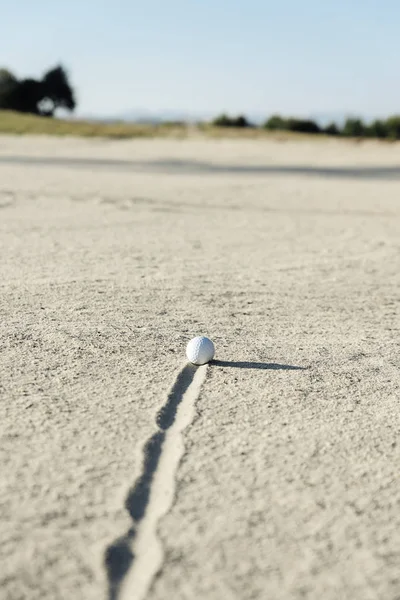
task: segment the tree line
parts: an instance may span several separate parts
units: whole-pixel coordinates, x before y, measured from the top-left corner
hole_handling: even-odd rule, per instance
[[[40,80],[30,78],[18,79],[12,72],[7,69],[0,69],[0,109],[34,114],[42,116],[50,117],[54,116],[55,111],[59,108],[73,111],[76,105],[75,95],[72,87],[69,82],[67,72],[60,64],[46,72]]]
[[[308,119],[288,118],[277,115],[271,115],[260,127],[270,131],[287,131],[314,134],[322,134],[334,136],[396,140],[400,139],[400,116],[392,116],[383,120],[377,119],[370,123],[365,123],[361,118],[347,118],[341,126],[332,121],[326,126],[321,126],[315,121]],[[242,128],[256,128],[243,114],[233,118],[223,113],[212,121],[212,125],[219,127]]]
[[[72,111],[76,108],[75,92],[69,81],[67,72],[62,65],[58,65],[44,73],[43,77],[38,80],[31,78],[18,79],[9,69],[0,69],[0,109],[34,114],[49,117],[53,117],[56,110],[60,108]],[[392,116],[386,119],[377,119],[370,123],[365,123],[361,118],[347,118],[342,125],[332,122],[325,127],[310,119],[302,119],[290,117],[286,117],[276,114],[270,117],[259,127],[272,131],[285,131],[336,136],[396,140],[400,139],[400,115]],[[257,128],[243,115],[232,117],[223,113],[212,121],[212,125],[219,127],[240,128]]]

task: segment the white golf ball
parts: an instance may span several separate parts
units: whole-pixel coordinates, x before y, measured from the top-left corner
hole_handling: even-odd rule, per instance
[[[196,365],[202,365],[212,360],[214,356],[215,352],[215,348],[213,342],[209,338],[202,336],[198,336],[189,341],[186,348],[186,356],[190,362]]]

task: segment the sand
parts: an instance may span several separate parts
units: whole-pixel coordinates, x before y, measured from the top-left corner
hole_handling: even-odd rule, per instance
[[[0,137],[0,465],[0,600],[160,600],[164,599],[395,600],[400,599],[400,368],[400,145],[332,141],[156,140],[120,141]],[[197,369],[185,367],[185,346],[191,336],[206,334],[216,343],[216,363]]]

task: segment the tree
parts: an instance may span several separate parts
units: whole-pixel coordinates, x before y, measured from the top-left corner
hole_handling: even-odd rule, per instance
[[[69,83],[67,74],[63,67],[59,65],[45,73],[42,80],[28,79],[19,80],[12,75],[7,69],[0,69],[0,108],[45,116],[53,116],[55,111],[59,108],[63,108],[72,111],[76,105],[73,89]]]
[[[0,109],[9,109],[9,99],[18,82],[17,78],[7,69],[1,67],[0,72]]]
[[[400,139],[400,114],[398,117],[397,115],[391,117],[386,120],[385,124],[387,132],[387,137],[392,140],[396,140]]]
[[[240,115],[233,119],[232,120],[232,126],[239,128],[245,128],[250,127],[250,123],[249,123],[244,115]]]
[[[221,115],[220,115],[217,117],[212,121],[212,125],[213,125],[217,127],[229,127],[230,125],[230,119],[225,113]]]
[[[357,118],[348,118],[345,123],[342,132],[344,136],[353,137],[361,137],[365,136],[366,132],[366,128],[362,120]]]
[[[366,129],[366,133],[369,137],[378,138],[386,138],[388,135],[388,130],[387,125],[384,121],[380,120],[374,120]]]
[[[42,80],[43,86],[43,90],[48,100],[53,103],[53,113],[58,107],[72,111],[75,109],[76,103],[73,89],[72,88],[69,83],[67,74],[64,68],[60,65],[46,72]]]
[[[266,122],[264,125],[264,128],[274,131],[289,131],[307,133],[320,133],[320,128],[317,123],[311,120],[304,119],[290,118],[284,118],[279,115],[272,115]]]
[[[325,133],[328,135],[339,135],[340,133],[338,126],[333,122],[332,122],[325,127],[324,132]]]
[[[269,130],[287,130],[288,128],[288,120],[284,118],[283,118],[279,115],[273,115],[265,122],[264,127],[265,128]]]
[[[0,68],[0,86],[9,84],[17,81],[16,77],[9,70],[5,68]]]
[[[217,127],[247,128],[251,126],[247,120],[245,116],[241,115],[234,117],[230,117],[226,114],[222,114],[214,119],[211,124]]]
[[[288,120],[288,130],[291,131],[305,133],[311,133],[316,134],[321,132],[320,128],[317,123],[311,120],[296,119],[292,118]]]

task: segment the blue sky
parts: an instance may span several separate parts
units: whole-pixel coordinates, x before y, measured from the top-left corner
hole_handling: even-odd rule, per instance
[[[151,111],[180,110],[190,113],[218,113],[222,111],[269,114],[275,112],[301,116],[323,113],[347,113],[376,116],[400,112],[400,0],[140,0],[72,0],[61,2],[54,0],[14,0],[2,8],[1,23],[0,60],[18,76],[41,76],[44,70],[61,61],[68,69],[78,97],[80,114],[113,115],[139,108]]]

